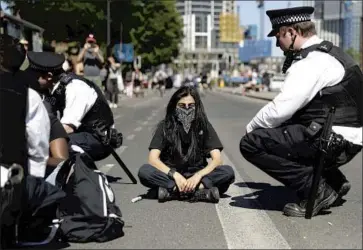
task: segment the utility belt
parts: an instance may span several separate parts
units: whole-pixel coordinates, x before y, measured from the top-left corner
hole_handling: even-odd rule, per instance
[[[362,147],[354,144],[348,141],[341,135],[331,131],[327,138],[322,138],[321,133],[322,135],[323,126],[313,120],[310,125],[306,129],[307,137],[313,141],[313,143],[318,145],[319,150],[325,152],[325,164],[326,168],[335,167],[340,158],[344,157],[348,154],[355,154],[360,151]]]
[[[118,148],[122,145],[123,141],[123,136],[121,132],[118,132],[118,130],[110,127],[108,128],[93,126],[92,129],[84,130],[83,131],[89,132],[93,134],[104,146],[110,146],[113,148]]]

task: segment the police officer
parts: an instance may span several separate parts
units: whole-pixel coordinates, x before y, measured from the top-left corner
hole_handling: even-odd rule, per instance
[[[0,34],[0,168],[1,172],[0,177],[0,198],[1,202],[0,207],[0,248],[5,249],[12,248],[15,241],[15,225],[17,220],[19,220],[23,208],[28,206],[24,191],[28,190],[27,185],[30,175],[42,178],[45,173],[46,164],[48,157],[49,119],[45,108],[38,94],[33,90],[27,88],[27,79],[19,69],[25,58],[25,50],[18,40],[6,34]],[[15,168],[13,164],[18,164]]]
[[[1,102],[0,107],[0,165],[10,165],[14,163],[21,165],[28,174],[39,177],[44,177],[46,167],[46,163],[49,155],[49,144],[50,124],[47,112],[38,94],[33,90],[28,88],[27,79],[23,73],[19,69],[25,58],[25,51],[17,39],[15,39],[3,33],[0,37],[0,98]]]
[[[301,202],[297,204],[286,204],[283,211],[286,216],[304,216],[309,192],[311,187],[313,168],[318,151],[319,137],[326,120],[328,109],[333,106],[337,108],[331,134],[333,141],[329,148],[329,156],[326,160],[324,173],[320,181],[318,193],[313,211],[314,217],[320,210],[331,207],[338,198],[346,195],[350,188],[350,184],[338,168],[351,160],[362,149],[362,89],[363,75],[357,64],[348,55],[328,41],[324,41],[317,36],[314,24],[311,20],[311,15],[314,11],[314,7],[298,7],[292,8],[266,11],[273,28],[268,37],[276,36],[277,44],[284,52],[286,58],[283,68],[286,78],[283,87],[274,100],[261,109],[246,127],[247,132],[240,142],[240,151],[247,160],[280,182],[296,191]]]
[[[60,113],[60,120],[69,136],[71,146],[75,145],[81,148],[96,161],[106,158],[111,152],[106,141],[110,135],[110,131],[114,124],[113,114],[102,92],[96,84],[84,78],[71,73],[64,73],[62,66],[65,59],[63,55],[56,54],[52,52],[28,52],[29,67],[40,75],[38,79],[41,88],[49,90],[48,100],[52,105],[54,110]]]

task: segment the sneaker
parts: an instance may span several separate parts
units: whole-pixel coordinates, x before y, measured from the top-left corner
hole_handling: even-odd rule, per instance
[[[190,200],[190,202],[198,202],[198,201],[214,203],[218,203],[220,198],[219,192],[218,188],[214,187],[213,187],[209,189],[200,189],[196,191]]]
[[[116,108],[119,106],[116,104],[114,104],[113,107]]]
[[[319,189],[315,203],[313,208],[313,212],[312,216],[316,216],[321,210],[326,209],[327,209],[332,206],[335,201],[338,197],[338,195],[329,185],[324,182],[322,182],[319,187]],[[303,217],[305,216],[306,208],[308,201],[309,200],[303,200],[298,204],[294,203],[290,203],[286,204],[283,210],[283,214],[287,216],[298,217]]]

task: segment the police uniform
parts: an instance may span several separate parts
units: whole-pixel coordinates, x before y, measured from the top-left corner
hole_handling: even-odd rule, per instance
[[[339,146],[332,148],[335,152],[326,162],[326,168],[320,183],[318,196],[314,209],[314,215],[325,206],[330,206],[339,195],[344,195],[348,192],[350,187],[345,177],[338,168],[348,162],[359,153],[362,147],[362,133],[363,115],[361,94],[362,90],[363,75],[358,65],[340,49],[314,35],[308,39],[290,60],[285,61],[286,78],[280,93],[269,103],[261,109],[246,127],[247,134],[243,137],[240,143],[240,151],[247,160],[274,178],[296,191],[302,202],[298,204],[287,204],[284,209],[284,214],[292,216],[304,216],[306,203],[312,181],[313,168],[318,152],[319,143],[318,139],[322,129],[316,129],[324,126],[329,108],[335,106],[336,112],[331,134],[340,142]],[[273,29],[268,36],[273,36],[277,34],[279,27],[311,20],[310,16],[315,9],[311,7],[299,7],[287,9],[266,11],[271,21]]]
[[[64,60],[64,56],[49,52],[28,52],[29,66],[34,70],[40,72],[51,72],[55,75],[59,75],[59,80],[55,85],[51,91],[48,100],[52,105],[54,110],[60,112],[61,116],[61,123],[69,126],[74,129],[74,133],[69,134],[70,146],[75,145],[81,148],[95,160],[100,160],[106,158],[111,152],[107,149],[102,142],[107,132],[114,124],[113,114],[101,90],[92,82],[84,78],[71,73],[64,73],[62,67]]]
[[[3,59],[1,63],[2,69],[0,69],[0,98],[1,102],[0,109],[0,165],[7,166],[17,163],[24,167],[25,173],[39,177],[44,177],[46,165],[49,154],[49,141],[50,128],[48,115],[40,97],[34,90],[28,89],[27,80],[22,71],[18,71],[25,57],[25,53],[16,48],[12,37],[5,35],[0,35],[0,48]]]

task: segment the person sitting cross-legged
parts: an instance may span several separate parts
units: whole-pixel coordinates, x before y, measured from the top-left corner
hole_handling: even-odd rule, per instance
[[[165,118],[158,125],[156,131],[149,147],[149,163],[142,166],[139,170],[138,174],[140,181],[143,185],[152,189],[158,189],[158,198],[160,202],[163,202],[175,199],[185,199],[191,201],[203,201],[207,202],[218,203],[221,194],[225,193],[229,187],[234,181],[234,172],[231,166],[222,165],[221,152],[223,147],[212,125],[208,120],[198,93],[196,89],[192,87],[181,87],[172,96],[167,107]],[[207,157],[211,157],[211,162],[207,162]]]

